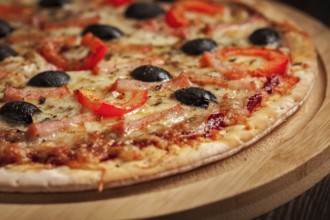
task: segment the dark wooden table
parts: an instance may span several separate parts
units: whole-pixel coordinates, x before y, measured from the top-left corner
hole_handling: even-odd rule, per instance
[[[329,27],[330,27],[330,1],[328,0],[278,0],[286,4],[290,5],[303,11],[311,15],[321,21]]]
[[[270,212],[255,219],[256,220],[318,220],[330,220],[330,174],[322,180],[322,181],[312,188],[303,194],[286,204]]]

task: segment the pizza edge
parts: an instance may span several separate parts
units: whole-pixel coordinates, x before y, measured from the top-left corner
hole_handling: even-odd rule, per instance
[[[234,2],[241,4],[261,14],[266,18],[275,24],[288,30],[284,37],[284,40],[290,48],[292,63],[301,62],[308,64],[303,74],[299,75],[300,81],[293,90],[291,95],[282,97],[277,101],[266,107],[263,107],[247,120],[251,129],[247,130],[240,126],[235,126],[231,134],[225,140],[208,143],[203,143],[195,148],[181,148],[179,154],[167,155],[160,161],[149,166],[139,166],[138,163],[132,162],[125,164],[117,168],[108,162],[102,165],[102,168],[87,170],[71,169],[67,167],[61,167],[54,169],[41,169],[32,165],[26,165],[26,172],[22,171],[17,172],[12,169],[0,168],[0,183],[1,191],[18,192],[43,192],[76,191],[100,188],[109,188],[134,184],[160,178],[190,170],[231,156],[246,147],[254,143],[266,135],[293,113],[300,107],[307,97],[312,87],[314,79],[317,73],[317,57],[314,45],[310,37],[295,24],[282,14],[273,9],[271,4],[254,0],[235,0]]]

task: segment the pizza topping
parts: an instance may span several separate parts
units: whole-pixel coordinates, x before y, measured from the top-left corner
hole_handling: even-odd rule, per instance
[[[156,4],[150,3],[134,3],[129,6],[128,7],[125,12],[125,16],[128,18],[132,18],[141,20],[153,18],[157,17],[165,13],[164,9],[163,9]]]
[[[106,54],[107,48],[101,40],[90,33],[88,33],[82,38],[81,45],[89,47],[90,53],[82,60],[70,60],[65,58],[61,53],[63,49],[65,49],[66,44],[62,42],[58,42],[54,40],[45,41],[42,46],[40,50],[41,53],[45,58],[47,60],[58,67],[64,70],[90,70],[94,68],[103,58]]]
[[[130,70],[144,64],[157,65],[163,65],[165,62],[164,58],[157,55],[156,55],[149,57],[139,58],[133,59],[128,62],[125,59],[124,63],[123,61],[115,63],[116,62],[102,62],[93,70],[97,73],[104,72],[113,72],[119,70],[124,70],[124,69],[129,71]]]
[[[172,77],[170,73],[164,69],[160,67],[149,65],[143,65],[145,66],[141,66],[135,69],[131,72],[131,75],[134,79],[139,80],[143,82],[159,82],[166,81],[172,79]]]
[[[258,93],[259,94],[256,94],[250,97],[249,98],[246,106],[249,111],[252,112],[259,106],[260,106],[261,103],[263,98],[262,94]]]
[[[39,100],[40,98],[51,97],[59,97],[70,94],[70,92],[66,86],[61,87],[52,89],[37,89],[32,90],[24,89],[20,89],[12,87],[6,87],[4,91],[4,94],[3,99],[6,100],[27,100],[25,99],[32,100]]]
[[[43,21],[42,20],[41,27],[44,30],[52,30],[68,28],[77,27],[81,27],[83,28],[89,25],[99,22],[100,18],[99,14],[94,16],[83,18],[74,18],[56,21],[55,21],[51,19]]]
[[[183,88],[186,88],[191,86],[192,85],[188,78],[182,74],[177,77],[171,80],[164,82],[161,83],[157,82],[144,82],[136,80],[130,79],[117,79],[115,83],[113,84],[112,89],[121,91],[126,90],[147,90],[154,89],[152,90],[167,89],[173,91]]]
[[[252,32],[249,30],[253,30],[264,27],[268,24],[265,18],[260,15],[250,15],[252,16],[245,20],[241,20],[233,22],[228,23],[226,22],[222,22],[215,24],[206,24],[203,30],[205,34],[209,35],[207,36],[219,37],[224,36],[221,34],[224,34],[232,32],[241,32],[243,33],[247,31]]]
[[[241,79],[239,80],[226,80],[219,78],[221,77],[216,77],[199,74],[193,73],[184,73],[185,76],[188,77],[191,82],[196,83],[200,85],[215,85],[223,88],[227,88],[237,90],[243,90],[254,91],[257,89],[256,84],[254,81]]]
[[[207,122],[207,130],[220,130],[226,126],[225,123],[225,115],[222,113],[215,113],[217,114],[212,114],[208,117]]]
[[[26,7],[21,5],[16,5],[15,3],[13,4],[1,4],[0,7],[0,17],[3,16],[8,15],[17,16],[19,13],[20,17],[22,15],[30,15],[33,11],[30,7]]]
[[[1,107],[0,110],[0,115],[7,121],[11,123],[21,124],[28,125],[26,124],[31,124],[33,122],[33,118],[32,118],[34,114],[41,112],[39,108],[32,104],[27,102],[21,101],[10,101],[12,102],[8,102]]]
[[[38,23],[37,22],[37,16],[34,16],[35,11],[30,7],[27,7],[22,5],[18,3],[18,4],[14,2],[11,4],[0,4],[0,18],[4,19],[5,20],[9,20],[15,22],[30,24]]]
[[[7,57],[11,57],[19,55],[9,46],[7,45],[0,45],[0,62],[7,58]]]
[[[69,128],[75,126],[82,124],[86,122],[93,121],[97,119],[94,115],[91,115],[87,113],[83,114],[81,114],[70,118],[66,118],[58,120],[52,121],[47,121],[39,123],[33,123],[29,126],[27,131],[26,132],[26,137],[30,140],[32,140],[39,137],[45,137],[47,136],[58,132]]]
[[[166,20],[169,26],[177,28],[186,26],[190,24],[190,20],[186,14],[186,12],[192,12],[209,15],[213,15],[217,13],[222,13],[223,11],[223,5],[219,3],[214,3],[205,1],[193,0],[191,1],[180,1],[177,3],[167,12],[166,16]]]
[[[145,21],[145,22],[138,24],[138,27],[142,27],[140,28],[147,31],[153,32],[157,34],[160,34],[168,36],[172,36],[177,37],[181,39],[187,39],[189,36],[192,30],[192,29],[186,27],[174,28],[168,26],[163,24],[163,19],[161,18],[157,19],[150,19]]]
[[[188,78],[183,74],[180,74],[179,76],[175,78],[170,81],[166,82],[162,85],[162,88],[169,89],[167,90],[173,91],[177,90],[181,88],[185,88],[193,86],[192,85],[192,84]]]
[[[214,51],[217,46],[217,44],[214,40],[206,38],[199,38],[201,39],[196,39],[186,42],[181,48],[181,50],[185,53],[189,55],[200,55],[207,51]]]
[[[267,81],[265,82],[263,87],[265,91],[269,94],[272,94],[273,92],[273,88],[278,85],[280,84],[279,78],[278,77],[274,75],[275,76],[267,77]]]
[[[217,103],[218,103],[217,97],[209,91],[206,90],[201,88],[195,87],[188,87],[190,88],[185,88],[178,90],[174,93],[175,98],[182,103],[186,105],[198,107],[206,109],[209,107],[210,102]]]
[[[119,7],[129,4],[134,0],[106,0],[106,2]]]
[[[64,6],[66,4],[70,3],[70,0],[40,0],[39,2],[39,6],[43,8],[60,8]]]
[[[42,87],[60,87],[66,85],[70,79],[70,76],[66,73],[62,71],[46,71],[38,74],[29,80],[28,84],[29,86]]]
[[[144,54],[144,55],[149,53],[152,52],[153,48],[151,45],[139,44],[125,44],[117,42],[111,41],[106,44],[109,49],[109,53],[113,54],[117,53],[134,54]]]
[[[253,32],[249,37],[249,41],[254,45],[262,46],[278,42],[281,40],[280,34],[275,30],[271,28],[260,28]]]
[[[87,109],[91,111],[95,114],[105,117],[118,117],[135,110],[139,108],[144,105],[148,98],[148,90],[134,90],[130,92],[125,92],[124,96],[129,96],[127,102],[114,103],[110,103],[99,97],[91,91],[87,90],[77,90],[76,95],[77,99],[82,106]]]
[[[161,2],[172,3],[176,1],[177,0],[154,0],[157,2]]]
[[[0,19],[0,39],[5,37],[9,35],[14,29],[11,27],[9,23],[4,20]]]
[[[178,117],[178,116],[183,114],[184,113],[184,109],[179,104],[167,110],[157,113],[148,116],[143,118],[128,122],[120,122],[116,124],[112,127],[112,129],[120,133],[124,133],[129,134],[135,131],[143,129],[144,127],[165,117],[170,116],[173,118]]]
[[[87,27],[86,27],[82,33],[82,35],[84,35],[88,33],[92,33],[95,36],[104,41],[108,41],[122,37],[124,34],[122,31],[117,28],[113,26],[101,24],[93,24]]]
[[[205,52],[201,60],[202,66],[211,66],[222,72],[223,75],[229,79],[239,79],[243,78],[247,74],[256,77],[271,76],[275,74],[284,75],[286,72],[289,62],[289,57],[283,53],[279,51],[270,49],[260,48],[229,48],[211,52]],[[249,63],[249,64],[230,62],[236,60],[235,57],[256,57],[265,61],[263,64],[254,66]]]

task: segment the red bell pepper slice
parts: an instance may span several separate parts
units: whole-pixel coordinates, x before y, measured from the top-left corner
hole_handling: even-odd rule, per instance
[[[89,90],[76,90],[76,96],[80,104],[85,108],[91,111],[95,114],[105,117],[118,117],[135,110],[139,108],[144,105],[148,98],[148,90],[131,90],[131,98],[127,102],[121,103],[109,103],[103,100],[99,97]]]
[[[276,50],[261,48],[229,48],[213,52],[213,54],[219,61],[219,66],[224,66],[223,62],[228,61],[231,57],[240,56],[262,57],[266,62],[266,63],[260,66],[252,67],[248,65],[231,63],[230,64],[226,63],[224,67],[222,67],[221,72],[227,77],[237,79],[242,77],[246,74],[256,77],[269,77],[277,74],[281,75],[285,75],[289,64],[289,57],[281,52]],[[201,62],[203,65],[214,66],[214,58],[212,61],[212,53],[204,53]],[[231,74],[236,76],[230,77]]]
[[[85,59],[82,66],[81,66],[80,70],[88,70],[92,69],[103,59],[106,54],[107,50],[107,46],[98,38],[94,36],[90,33],[87,33],[83,38],[81,44],[90,48],[90,53]]]
[[[124,6],[128,4],[132,3],[132,0],[106,0],[106,3],[109,3],[115,6],[119,7]]]
[[[166,20],[168,24],[172,27],[176,28],[177,27],[183,27],[188,25],[190,21],[189,20],[186,16],[183,15],[183,11],[185,11],[181,8],[177,8],[173,7],[167,12],[166,16]]]
[[[103,58],[107,52],[107,48],[105,44],[98,38],[94,36],[90,33],[88,33],[82,38],[81,45],[89,47],[90,51],[89,55],[88,55],[82,60],[69,60],[61,55],[61,49],[66,46],[72,44],[72,42],[54,41],[47,41],[41,46],[40,52],[44,57],[47,61],[53,64],[59,68],[65,70],[92,70]]]
[[[209,2],[202,0],[192,0],[190,1],[180,1],[177,3],[171,8],[169,10],[166,15],[166,20],[169,26],[174,27],[183,27],[189,25],[190,21],[187,17],[185,13],[189,11],[208,15],[213,15],[217,13],[222,13],[223,9],[223,5],[219,3],[215,3]]]
[[[286,73],[287,67],[289,63],[289,57],[281,52],[276,50],[267,49],[261,48],[249,48],[245,49],[239,48],[234,48],[232,49],[227,49],[221,50],[221,56],[225,59],[231,56],[236,56],[234,55],[243,56],[255,56],[264,58],[267,62],[264,65],[257,68],[251,68],[250,66],[244,65],[239,65],[243,70],[247,70],[250,75],[259,77],[266,76],[271,76],[274,74],[278,74],[283,75]]]

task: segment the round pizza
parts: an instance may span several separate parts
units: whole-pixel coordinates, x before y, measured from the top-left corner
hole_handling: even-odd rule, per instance
[[[186,171],[230,156],[259,140],[296,111],[306,98],[312,86],[317,70],[316,54],[310,37],[300,28],[264,2],[251,0],[213,1],[202,0],[152,1],[112,0],[22,0],[8,1],[0,0],[0,11],[0,191],[40,192],[69,191],[110,188],[138,183]]]

